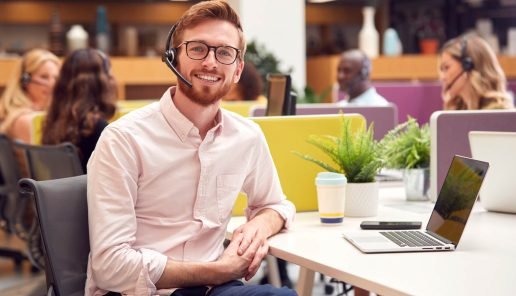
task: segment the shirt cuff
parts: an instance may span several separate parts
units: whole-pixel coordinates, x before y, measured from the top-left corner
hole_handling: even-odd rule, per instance
[[[161,277],[165,269],[168,258],[164,255],[158,252],[148,249],[140,249],[142,256],[142,268],[137,280],[136,284],[135,293],[137,295],[155,295],[157,290],[155,284]]]
[[[262,210],[268,208],[274,210],[282,217],[284,221],[284,225],[282,230],[288,230],[290,227],[295,215],[296,210],[294,204],[288,200],[284,199],[286,200],[282,200],[280,204],[276,204],[264,206],[259,208],[252,209],[246,208],[245,211],[246,217],[248,221],[252,219]]]

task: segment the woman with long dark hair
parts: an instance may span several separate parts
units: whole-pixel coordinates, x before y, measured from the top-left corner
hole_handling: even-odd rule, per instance
[[[69,141],[78,147],[82,164],[85,171],[87,162],[103,129],[108,125],[107,120],[113,116],[116,110],[115,103],[117,91],[116,83],[110,72],[110,63],[106,55],[96,49],[79,49],[67,56],[62,66],[59,78],[54,89],[54,95],[43,127],[42,144],[56,144]]]

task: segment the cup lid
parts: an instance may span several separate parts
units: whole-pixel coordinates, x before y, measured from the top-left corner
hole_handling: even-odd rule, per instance
[[[331,172],[319,172],[317,176],[315,181],[316,185],[344,185],[347,183],[347,179],[344,174]]]

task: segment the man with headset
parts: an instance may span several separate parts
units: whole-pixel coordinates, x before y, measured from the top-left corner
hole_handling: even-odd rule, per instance
[[[369,78],[371,70],[371,63],[368,57],[361,51],[357,49],[354,49],[343,52],[340,59],[337,70],[337,76],[338,88],[335,94],[335,101],[338,101],[339,105],[346,106],[384,106],[389,104],[386,99],[377,93]],[[340,97],[343,93],[344,98]]]
[[[259,126],[249,120],[219,108],[220,100],[239,79],[244,64],[245,42],[238,14],[224,1],[205,1],[192,6],[171,30],[163,60],[178,77],[178,86],[169,88],[158,102],[135,111],[113,123],[104,130],[88,165],[88,197],[89,226],[91,251],[89,257],[86,295],[207,295],[213,296],[234,295],[296,295],[295,291],[285,288],[275,288],[269,285],[242,285],[241,278],[249,279],[254,276],[268,250],[267,238],[289,227],[295,211],[293,204],[286,200],[264,136]],[[241,190],[248,195],[247,222],[236,229],[227,248],[223,246],[226,230],[236,197]]]

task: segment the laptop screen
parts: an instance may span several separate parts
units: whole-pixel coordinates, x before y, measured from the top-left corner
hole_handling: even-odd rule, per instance
[[[457,246],[477,197],[484,177],[488,168],[488,163],[472,159],[459,156],[455,156],[450,166],[429,221],[427,226],[427,230],[435,233],[451,241],[455,246]]]

